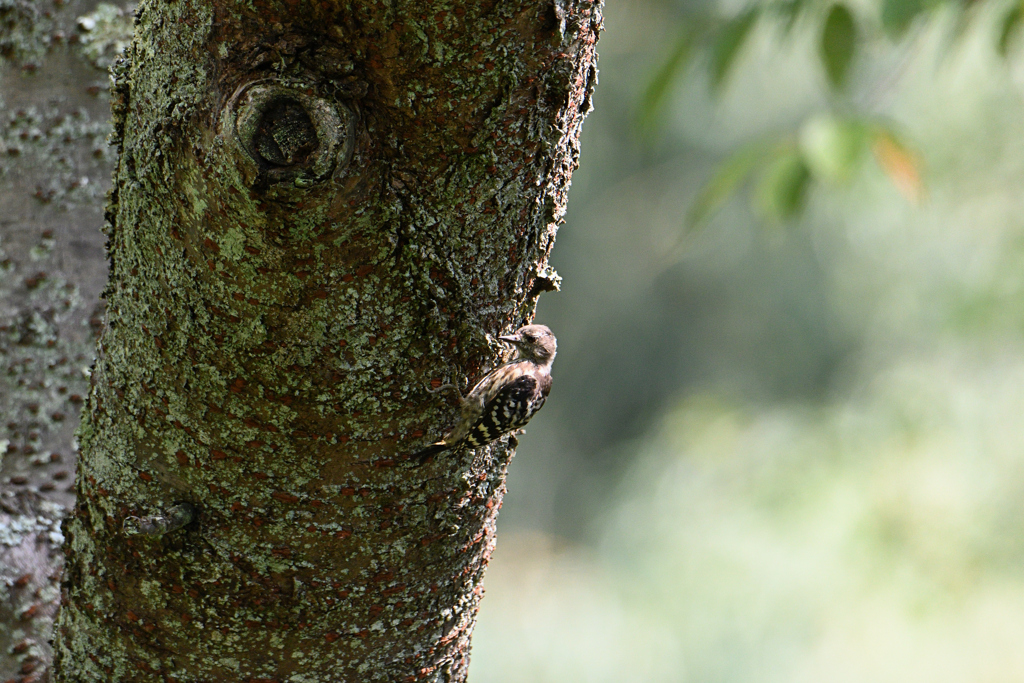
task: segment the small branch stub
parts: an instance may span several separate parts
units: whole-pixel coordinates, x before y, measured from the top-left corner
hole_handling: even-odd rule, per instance
[[[248,84],[239,88],[229,102],[224,122],[228,128],[225,132],[235,143],[246,184],[261,189],[277,186],[309,187],[347,165],[354,147],[355,115],[345,105],[313,94],[297,85],[265,80]]]
[[[123,529],[127,535],[161,536],[186,526],[195,519],[196,513],[195,507],[189,503],[185,502],[177,504],[166,510],[163,514],[144,517],[127,517],[123,523]]]

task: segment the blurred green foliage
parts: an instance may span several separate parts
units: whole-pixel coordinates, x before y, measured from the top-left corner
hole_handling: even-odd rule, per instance
[[[822,62],[831,85],[836,90],[845,87],[848,73],[856,52],[858,35],[856,22],[850,10],[842,3],[835,3],[829,9],[823,26],[819,50]]]
[[[795,217],[803,208],[807,191],[814,180],[833,184],[846,181],[862,158],[860,147],[888,146],[889,158],[877,160],[881,168],[908,199],[915,200],[924,192],[916,157],[888,121],[872,116],[870,91],[891,73],[867,74],[848,88],[858,53],[872,53],[903,40],[911,26],[943,11],[952,16],[947,39],[954,42],[962,38],[979,12],[977,0],[885,0],[867,8],[860,2],[857,13],[843,0],[770,0],[747,5],[731,16],[723,16],[720,7],[712,2],[683,13],[678,26],[679,37],[664,64],[656,70],[638,107],[637,128],[649,140],[657,135],[663,120],[665,104],[684,75],[690,56],[706,53],[708,77],[713,92],[720,92],[752,31],[759,22],[768,25],[785,39],[800,21],[806,33],[816,34],[818,57],[830,94],[826,107],[815,120],[805,122],[804,131],[775,132],[778,139],[804,133],[809,125],[821,128],[822,118],[842,119],[841,125],[831,127],[828,145],[779,146],[775,154],[752,161],[750,146],[738,150],[734,158],[725,161],[689,214],[686,227],[700,226],[753,173],[761,176],[754,193],[755,203],[767,218],[783,221]],[[1004,57],[1024,15],[1021,1],[1003,8],[996,45]],[[898,165],[892,165],[894,152],[902,155]]]
[[[836,3],[677,3],[655,0],[610,0],[601,51],[601,81],[554,262],[565,279],[563,293],[542,299],[539,318],[559,333],[560,351],[550,403],[531,425],[512,467],[496,553],[474,642],[473,681],[491,682],[869,680],[933,683],[1024,679],[1024,443],[1024,177],[1024,56],[1018,42],[1020,3],[848,0],[856,41],[842,80],[829,75],[821,36]],[[733,39],[751,11],[757,16],[727,51],[715,27],[731,25]],[[650,112],[644,139],[635,136],[638,110]],[[731,51],[721,81],[714,60]],[[683,232],[693,218],[706,229]],[[751,203],[736,194],[749,183]]]

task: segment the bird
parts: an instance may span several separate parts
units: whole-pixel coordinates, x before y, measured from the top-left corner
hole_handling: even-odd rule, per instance
[[[432,456],[464,444],[474,448],[488,444],[526,425],[544,404],[552,386],[551,369],[557,348],[556,338],[546,325],[526,325],[511,335],[497,337],[500,341],[513,345],[519,353],[510,362],[500,365],[483,377],[461,401],[461,411],[459,421],[442,439],[413,456],[422,463]]]

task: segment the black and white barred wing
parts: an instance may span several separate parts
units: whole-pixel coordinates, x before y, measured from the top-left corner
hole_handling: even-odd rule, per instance
[[[523,374],[512,381],[500,386],[493,397],[485,404],[478,420],[470,429],[464,440],[473,447],[487,444],[507,433],[523,427],[543,404],[546,398],[534,374]]]
[[[494,398],[503,386],[513,381],[523,373],[522,363],[502,366],[492,371],[476,384],[462,401],[458,423],[444,436],[444,442],[450,445],[463,441],[474,427],[481,419],[487,406]]]

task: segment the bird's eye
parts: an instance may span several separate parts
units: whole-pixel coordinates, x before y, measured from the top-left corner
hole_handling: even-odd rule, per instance
[[[523,337],[526,342],[530,342],[531,343],[535,341],[537,339],[532,335],[528,334],[524,334]]]

